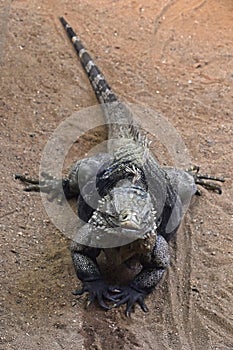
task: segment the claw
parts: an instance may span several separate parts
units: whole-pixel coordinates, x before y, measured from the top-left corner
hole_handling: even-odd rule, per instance
[[[125,286],[127,287],[123,287],[121,292],[113,297],[113,298],[115,302],[112,307],[115,308],[120,306],[124,304],[127,304],[125,315],[130,318],[131,313],[133,310],[136,303],[140,306],[143,312],[148,312],[149,310],[144,301],[146,294],[144,291],[141,291],[137,290],[130,286]]]
[[[106,310],[110,310],[110,307],[103,301],[102,296],[97,296],[97,301],[98,299],[99,304],[102,308]]]
[[[149,311],[149,310],[143,299],[142,300],[138,300],[138,304],[139,304],[143,312],[148,313]]]
[[[35,185],[33,186],[29,186],[23,189],[25,192],[40,192],[40,186]]]
[[[130,318],[131,316],[131,310],[128,310],[128,308],[125,312],[126,317]]]
[[[129,297],[127,294],[127,296],[120,300],[115,304],[115,307],[118,307],[128,302],[129,301]]]
[[[210,181],[223,182],[221,183],[225,182],[225,179],[222,177],[218,177],[206,174],[200,174],[199,171],[200,170],[199,166],[194,166],[186,170],[189,173],[194,177],[195,183],[207,189],[207,190],[211,190],[221,195],[222,191],[221,187],[212,182],[208,182],[208,180]],[[200,191],[199,190],[196,194],[200,195]]]
[[[91,304],[93,302],[89,299],[88,299],[85,306],[86,310]]]
[[[39,185],[39,180],[37,179],[33,179],[29,177],[23,176],[25,175],[15,174],[15,178],[16,180],[20,180],[20,181],[36,185]]]
[[[115,302],[116,301],[114,297],[113,295],[113,297],[107,292],[103,294],[104,298],[108,300],[109,301]]]
[[[106,311],[112,308],[113,307],[108,306],[105,301],[114,302],[116,302],[115,296],[113,296],[109,293],[115,290],[119,290],[115,287],[110,287],[101,279],[97,279],[99,280],[89,281],[85,281],[83,282],[83,286],[81,290],[77,290],[72,294],[77,295],[81,295],[85,293],[86,292],[89,294],[88,299],[86,304],[86,308],[88,308],[90,304],[97,300],[98,304]]]
[[[131,317],[131,313],[135,311],[135,304],[129,301],[127,304],[127,309],[126,307],[125,313],[126,317]]]
[[[207,189],[208,190],[210,190],[215,192],[219,194],[222,194],[222,190],[220,186],[217,185],[212,182],[206,182],[200,178],[197,178],[195,181],[196,184],[198,184],[203,187]]]
[[[116,293],[118,293],[122,292],[122,290],[118,288],[114,287],[109,287],[109,291]]]
[[[39,179],[33,179],[29,177],[23,175],[17,174],[15,174],[15,179],[18,180],[19,180],[27,184],[31,184],[33,186],[29,186],[25,188],[24,187],[24,191],[29,192],[40,192],[42,187],[43,182],[40,182]]]

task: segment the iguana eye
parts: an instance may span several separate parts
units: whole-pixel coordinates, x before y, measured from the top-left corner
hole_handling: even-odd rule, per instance
[[[124,221],[125,220],[127,220],[129,215],[127,214],[129,213],[124,213],[120,215],[120,219]]]

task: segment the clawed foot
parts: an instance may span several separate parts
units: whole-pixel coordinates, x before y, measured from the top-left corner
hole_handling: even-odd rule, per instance
[[[109,286],[102,280],[96,280],[92,281],[89,281],[83,282],[83,286],[81,290],[77,290],[72,294],[77,295],[81,295],[87,292],[89,294],[86,307],[87,307],[96,300],[103,309],[107,310],[111,309],[111,307],[107,305],[105,301],[107,301],[114,302],[115,300],[114,295],[113,297],[111,293],[118,293],[121,291],[120,290],[114,287]]]
[[[207,190],[211,190],[220,194],[222,193],[222,190],[220,186],[213,182],[212,181],[218,182],[222,182],[222,183],[226,180],[222,177],[218,177],[210,175],[205,174],[205,175],[199,173],[200,168],[198,167],[200,166],[193,166],[193,167],[187,170],[187,172],[188,172],[194,177],[195,183],[207,189]],[[196,194],[199,195],[201,194],[199,190],[198,189]]]
[[[144,312],[149,312],[148,308],[145,303],[144,299],[147,295],[144,291],[137,290],[132,287],[128,286],[120,287],[115,287],[109,286],[102,280],[97,280],[93,281],[84,282],[82,289],[72,293],[75,295],[81,295],[85,293],[89,293],[86,307],[87,307],[96,300],[100,306],[105,310],[110,310],[111,308],[115,308],[120,306],[124,304],[128,304],[127,305],[125,313],[127,317],[130,317],[131,313],[134,309],[135,304],[139,304],[141,308]],[[110,306],[105,303],[110,301]]]
[[[33,191],[38,192],[40,191],[39,180],[37,179],[33,179],[20,174],[16,174],[15,176],[15,180],[16,179],[28,184],[33,184],[33,186],[29,186],[24,189],[26,191]]]
[[[27,184],[28,186],[24,188],[24,191],[31,192],[40,192],[47,193],[48,195],[48,201],[52,201],[56,198],[58,203],[61,203],[64,198],[64,193],[63,189],[65,188],[67,180],[63,179],[63,180],[56,179],[55,177],[51,175],[46,173],[42,173],[42,175],[44,179],[43,180],[35,179],[18,174],[15,175],[15,179],[18,179],[23,182]]]
[[[125,315],[128,317],[130,317],[132,311],[134,310],[135,304],[139,304],[143,312],[149,312],[149,310],[144,300],[147,294],[146,292],[139,290],[132,288],[134,287],[128,286],[124,286],[126,287],[121,287],[121,292],[117,294],[112,298],[114,298],[116,302],[113,306],[114,307],[118,307],[124,304],[127,304]]]

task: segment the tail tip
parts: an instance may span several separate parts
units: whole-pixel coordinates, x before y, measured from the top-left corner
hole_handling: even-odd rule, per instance
[[[64,25],[62,26],[66,26],[67,24],[67,23],[64,17],[62,16],[60,16],[59,18],[60,22]]]

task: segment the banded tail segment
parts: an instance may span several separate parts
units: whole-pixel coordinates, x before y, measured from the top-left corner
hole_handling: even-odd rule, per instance
[[[67,34],[71,41],[74,47],[82,65],[87,75],[95,93],[97,98],[100,103],[109,103],[113,102],[118,101],[118,99],[106,81],[103,75],[96,65],[78,37],[71,27],[66,21],[64,17],[60,17],[60,20],[67,33]]]

